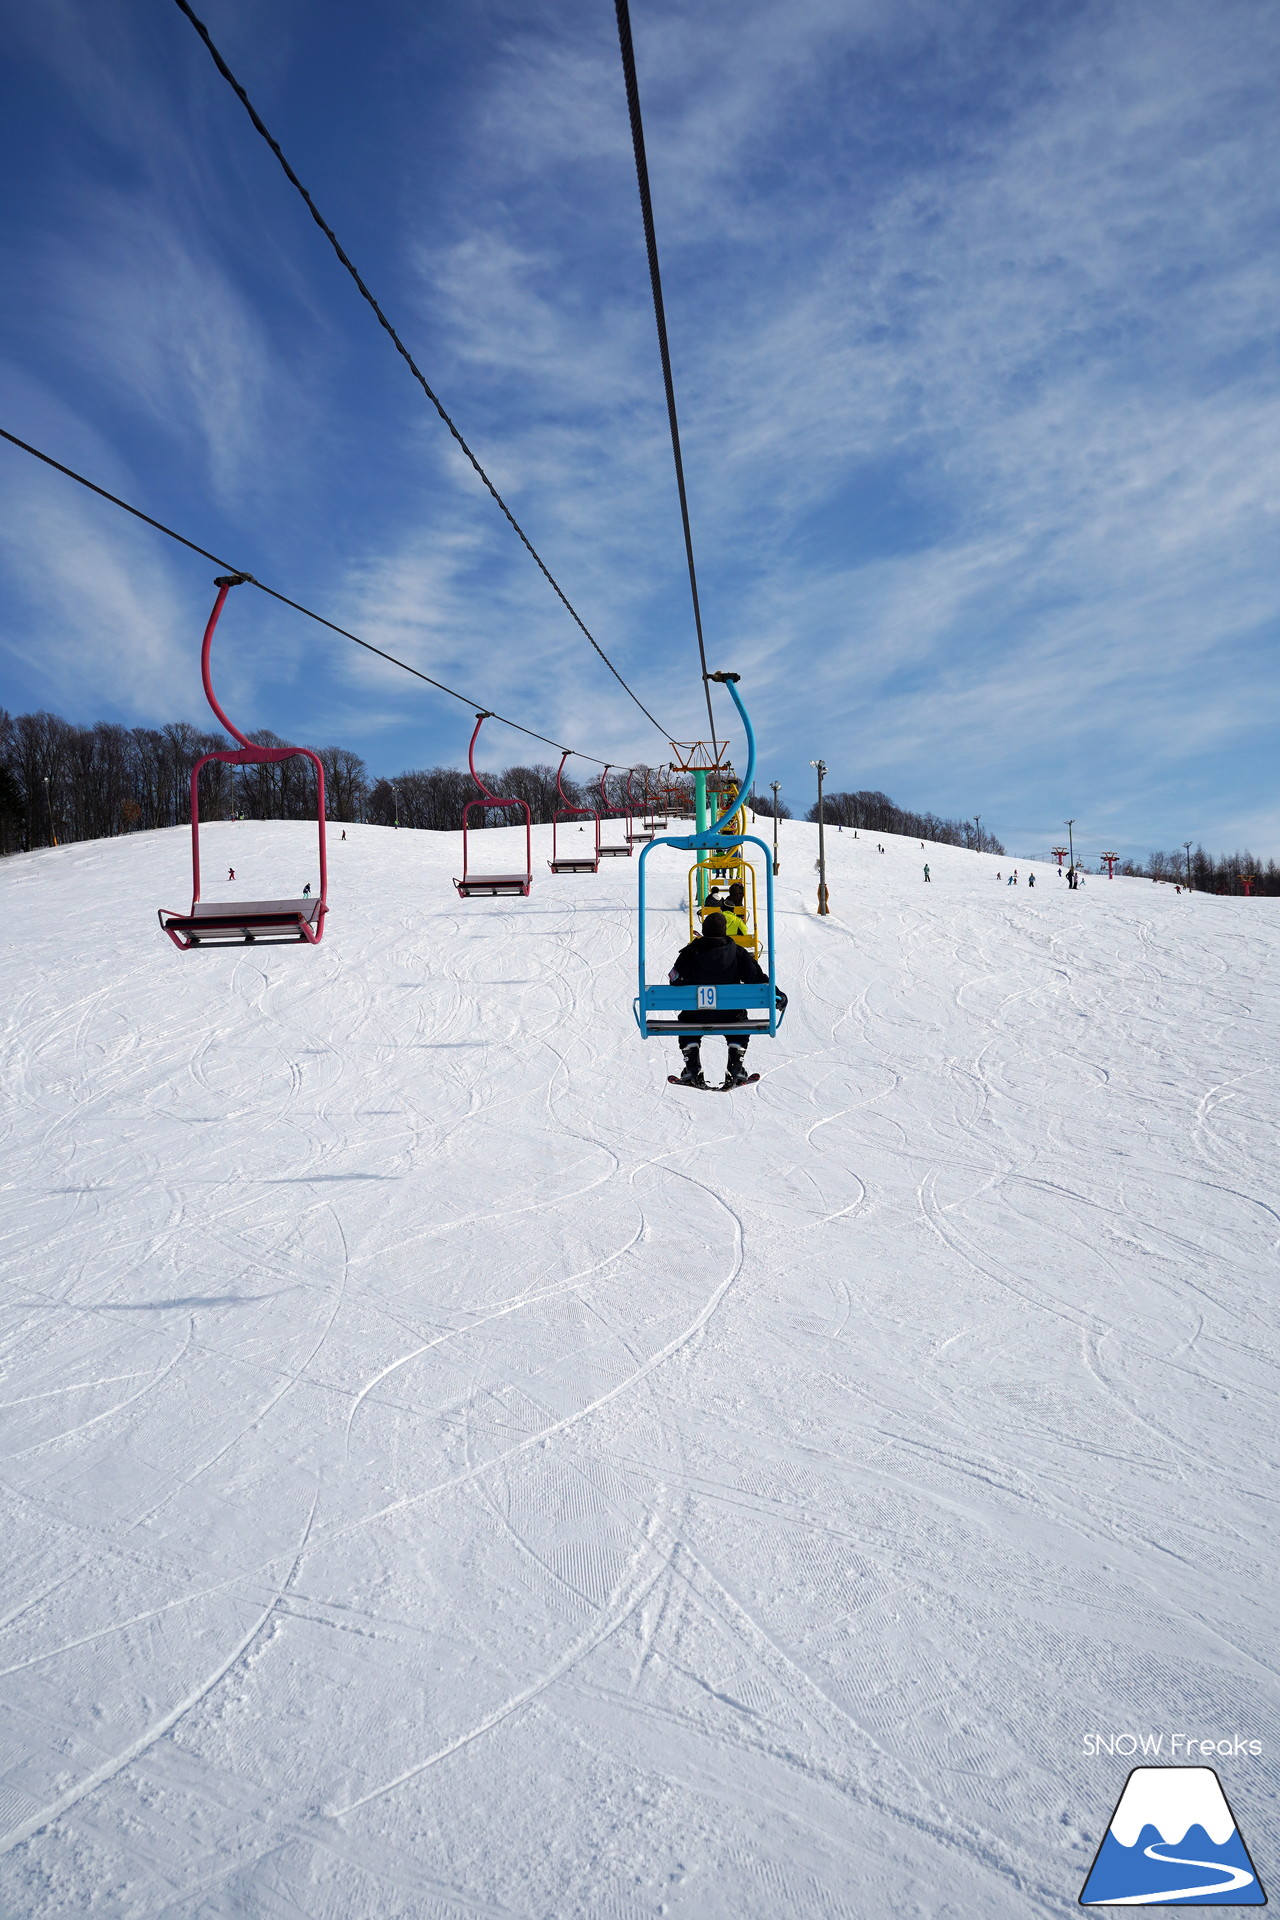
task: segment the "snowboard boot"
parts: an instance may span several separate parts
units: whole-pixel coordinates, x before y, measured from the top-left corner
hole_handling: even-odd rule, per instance
[[[745,1068],[745,1048],[729,1045],[727,1052],[727,1070],[724,1085],[726,1089],[744,1084],[749,1077]]]
[[[683,1071],[679,1077],[679,1083],[702,1089],[706,1087],[700,1060],[700,1049],[697,1044],[681,1047],[684,1063]]]

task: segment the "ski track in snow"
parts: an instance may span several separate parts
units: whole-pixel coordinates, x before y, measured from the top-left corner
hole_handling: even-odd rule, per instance
[[[814,915],[813,828],[784,822],[777,926],[789,1014],[750,1091],[707,1103],[667,1087],[670,1045],[640,1043],[632,1021],[634,861],[556,880],[539,829],[528,901],[459,901],[456,837],[354,828],[332,847],[332,913],[322,946],[178,954],[155,928],[155,906],[183,899],[186,835],[165,832],[0,862],[0,934],[10,995],[0,1034],[0,1503],[0,1911],[17,1916],[524,1916],[545,1920],[1047,1915],[1071,1912],[1124,1767],[1083,1756],[1084,1733],[1173,1728],[1266,1737],[1275,1705],[1278,1189],[1280,902],[1186,898],[1139,881],[1005,888],[997,859],[931,846],[928,889],[917,842],[828,835],[834,914]],[[207,866],[290,892],[313,853],[305,825],[210,823]],[[657,854],[653,973],[684,939],[682,854]],[[1264,1757],[1227,1782],[1246,1832],[1260,1819],[1274,1765]]]

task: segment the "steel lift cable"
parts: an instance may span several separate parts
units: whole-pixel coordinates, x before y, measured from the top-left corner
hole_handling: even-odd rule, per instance
[[[700,606],[660,272],[629,13],[627,0],[615,0],[616,15],[651,283],[690,584],[700,666],[713,748],[718,749]]]
[[[605,653],[537,551],[440,400],[396,330],[266,126],[243,87],[212,40],[208,29],[186,0],[174,0],[204,42],[216,66],[239,99],[254,126],[273,153],[289,181],[301,196],[317,226],[321,229],[335,253],[478,476],[575,624],[625,692],[666,739],[671,736],[635,693]]]
[[[476,711],[480,703],[416,668],[247,573],[74,470],[0,426],[0,437],[156,530],[285,605]],[[534,740],[602,766],[607,764],[597,756],[581,753],[489,709],[488,716]]]

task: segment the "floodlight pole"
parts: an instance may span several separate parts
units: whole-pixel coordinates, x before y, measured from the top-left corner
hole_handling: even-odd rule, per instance
[[[389,782],[393,796],[393,827],[399,829],[398,808],[398,790],[395,782]]]
[[[58,846],[52,810],[49,775],[44,775],[43,779],[45,788],[51,842],[54,847]]]
[[[825,862],[824,805],[823,783],[827,769],[824,761],[820,759],[809,763],[816,769],[818,778],[819,877],[817,912],[821,916],[829,915],[828,893]]]
[[[976,846],[976,850],[980,852],[982,848],[980,825],[980,815],[975,815]]]
[[[1074,859],[1073,836],[1074,817],[1063,822],[1068,825],[1069,833],[1069,866],[1070,870],[1074,871],[1075,863]]]
[[[774,780],[771,784],[774,804],[773,817],[773,873],[776,878],[780,871],[778,813],[779,802],[780,782]]]
[[[1192,842],[1189,840],[1183,843],[1186,853],[1187,885],[1188,893],[1192,888],[1191,873],[1190,850]]]

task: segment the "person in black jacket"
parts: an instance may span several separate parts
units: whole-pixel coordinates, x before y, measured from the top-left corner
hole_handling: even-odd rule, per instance
[[[768,977],[751,954],[727,936],[724,914],[712,912],[704,916],[702,934],[682,948],[669,974],[670,984],[730,986],[736,984],[768,984]],[[731,1028],[748,1020],[747,1009],[718,1008],[712,1011],[701,1009],[683,1011],[677,1016],[680,1023]],[[751,1035],[746,1031],[727,1031],[727,1071],[724,1088],[740,1085],[747,1079],[743,1060]],[[705,1089],[700,1056],[701,1036],[693,1035],[679,1042],[684,1061],[681,1083]],[[779,988],[776,995],[780,1012],[786,1005],[786,997]]]

